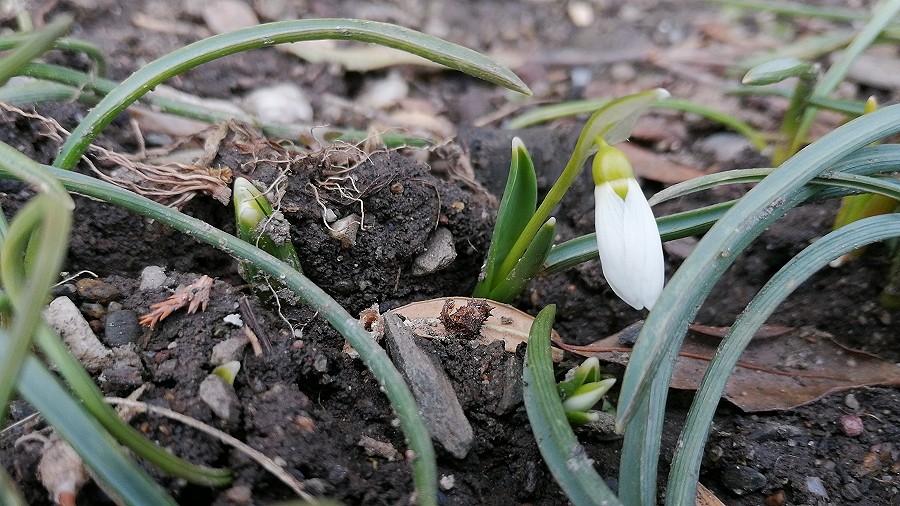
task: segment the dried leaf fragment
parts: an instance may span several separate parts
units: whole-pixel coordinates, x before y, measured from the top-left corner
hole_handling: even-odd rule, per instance
[[[174,294],[165,300],[151,305],[150,312],[140,317],[140,325],[153,329],[159,321],[163,320],[176,310],[186,306],[188,314],[193,314],[199,309],[205,311],[210,295],[213,279],[205,274],[187,286],[178,288]]]

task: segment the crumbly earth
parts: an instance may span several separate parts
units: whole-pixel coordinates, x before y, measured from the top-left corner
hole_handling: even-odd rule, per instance
[[[279,462],[312,493],[350,504],[408,504],[414,491],[404,438],[382,391],[361,361],[344,352],[344,340],[313,310],[286,302],[279,309],[268,294],[255,292],[240,276],[237,263],[224,254],[161,225],[97,201],[78,196],[67,270],[96,272],[107,292],[79,290],[69,282],[56,290],[78,304],[105,344],[114,345],[103,324],[117,311],[142,313],[203,273],[216,278],[206,310],[192,315],[179,311],[124,345],[138,354],[139,364],[112,363],[96,379],[106,395],[125,396],[146,383],[141,400],[183,413],[225,431]],[[414,150],[394,151],[336,144],[308,154],[261,140],[249,126],[224,139],[215,152],[214,162],[265,186],[275,183],[283,191],[276,207],[284,214],[306,274],[354,314],[376,303],[382,311],[416,300],[470,292],[488,245],[497,200],[505,182],[510,137],[522,136],[540,169],[539,190],[546,191],[565,163],[579,125],[564,120],[552,126],[508,132],[489,120],[486,128],[471,126],[505,104],[505,92],[454,73],[402,68],[413,97],[460,129],[454,141],[470,158],[475,181],[438,168],[448,165],[436,155]],[[725,99],[708,81],[719,74],[686,72],[680,61],[650,61],[651,50],[697,49],[687,42],[737,44],[737,36],[757,36],[772,19],[756,14],[729,25],[721,12],[697,2],[586,2],[597,16],[591,29],[579,29],[561,2],[379,2],[274,2],[307,16],[350,16],[396,22],[507,58],[540,98],[555,99],[616,95],[662,85],[677,95],[720,106],[771,130],[782,106],[777,101]],[[746,414],[723,401],[710,432],[700,481],[727,504],[897,504],[900,499],[900,391],[872,386],[834,394],[788,412]],[[459,460],[437,446],[442,504],[564,504],[565,498],[542,461],[521,402],[508,397],[522,353],[450,339],[418,343],[447,373],[475,433],[471,452]],[[855,263],[818,273],[783,304],[770,322],[790,326],[810,325],[834,335],[842,344],[900,362],[899,313],[876,304],[890,259],[887,247],[877,244]],[[168,83],[191,94],[231,100],[265,84],[291,80],[309,93],[318,122],[364,128],[385,117],[346,105],[387,72],[347,72],[330,63],[304,63],[282,52],[267,50],[233,56],[201,66]],[[110,77],[121,80],[144,63],[199,38],[183,26],[203,27],[202,7],[166,1],[116,2],[82,0],[56,2],[49,13],[68,11],[77,15],[73,35],[97,43],[110,57]],[[181,504],[265,504],[293,497],[290,490],[247,456],[198,431],[157,415],[136,415],[130,422],[158,444],[195,463],[233,468],[235,484],[222,490],[188,485],[148,469]],[[736,261],[698,313],[698,323],[728,326],[765,281],[792,256],[829,230],[836,202],[799,207],[777,222]],[[597,262],[588,262],[563,273],[537,278],[514,305],[533,314],[550,302],[558,305],[557,329],[567,342],[584,344],[612,334],[644,316],[618,300],[606,285]],[[216,414],[197,394],[211,370],[213,346],[229,339],[242,340],[244,331],[222,319],[232,314],[255,319],[261,354],[244,347],[234,388],[236,410],[227,419]],[[749,149],[719,160],[698,148],[719,127],[694,117],[653,113],[669,130],[683,132],[674,139],[653,137],[640,141],[682,162],[718,169],[759,166],[764,160]],[[46,427],[38,418],[1,433],[0,460],[31,504],[49,504],[34,471],[43,446],[36,440],[15,441]],[[33,121],[5,112],[0,119],[0,138],[41,163],[51,162],[58,147]],[[592,204],[590,175],[583,174],[556,213],[560,240],[592,231]],[[578,430],[579,437],[600,474],[615,488],[622,441],[610,434]],[[447,267],[419,276],[412,266],[438,228],[449,230],[457,257]],[[692,395],[673,391],[668,407],[660,473],[664,477]],[[196,197],[184,211],[233,233],[233,211],[207,197]],[[98,143],[125,153],[140,149],[133,128],[125,115],[108,127]],[[661,205],[657,214],[686,210],[741,195],[742,187],[727,187]],[[72,129],[87,109],[79,104],[50,103],[36,110]],[[31,194],[18,182],[0,180],[0,205],[10,218]],[[357,213],[363,224],[352,241],[329,230],[328,210],[338,219]],[[147,266],[163,266],[168,277],[160,288],[140,289],[140,272]],[[93,483],[79,493],[78,504],[113,504]],[[86,69],[84,57],[53,52],[50,61]],[[4,427],[33,413],[24,401],[15,401]],[[366,437],[393,447],[399,454],[373,453],[359,444]],[[853,436],[841,422],[844,415],[858,415],[865,430]],[[578,84],[574,70],[586,70],[595,77],[588,85]],[[668,254],[667,275],[678,269],[679,256]],[[797,22],[794,31],[821,29],[813,22]],[[855,92],[895,96],[857,84]],[[604,371],[619,376],[622,368],[610,364]],[[173,139],[157,135],[149,139],[162,145]],[[662,187],[648,180],[648,194]]]

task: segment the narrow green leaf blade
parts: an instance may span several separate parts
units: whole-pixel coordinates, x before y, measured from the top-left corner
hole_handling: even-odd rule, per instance
[[[570,426],[556,387],[550,350],[550,337],[556,309],[555,305],[548,305],[537,315],[530,332],[524,367],[524,400],[531,427],[544,460],[554,477],[569,499],[575,506],[590,505],[621,505],[619,501],[596,471]]]
[[[849,224],[822,237],[793,258],[770,279],[741,314],[727,334],[709,365],[696,394],[675,449],[675,454],[669,476],[666,504],[670,506],[692,506],[708,431],[726,383],[740,356],[758,330],[778,307],[781,302],[809,277],[823,268],[832,260],[870,243],[900,236],[900,213],[868,218]]]
[[[485,267],[484,278],[477,284],[473,297],[486,297],[497,284],[494,280],[506,278],[506,273],[497,272],[500,264],[505,258],[534,213],[537,203],[537,183],[535,169],[531,158],[523,142],[517,137],[512,140],[512,152],[509,176],[500,203]]]
[[[541,268],[553,244],[555,237],[555,218],[550,218],[541,228],[528,248],[525,253],[510,273],[490,293],[490,299],[500,302],[511,302],[522,291]]]
[[[510,70],[476,51],[412,30],[384,23],[350,19],[304,19],[264,24],[214,36],[197,42],[172,52],[142,67],[106,96],[80,123],[63,146],[53,165],[65,169],[73,168],[88,146],[119,113],[156,86],[185,71],[207,62],[239,52],[290,42],[326,39],[351,40],[379,44],[409,52],[504,87],[526,94],[531,94],[526,85]]]
[[[86,414],[83,407],[60,385],[58,381],[33,355],[25,360],[18,387],[23,397],[43,415],[54,428],[73,448],[82,458],[87,466],[127,504],[144,506],[163,505],[173,505],[177,504],[132,461],[123,455],[121,450],[97,422]],[[0,346],[6,346],[4,339],[0,339]]]
[[[742,80],[742,84],[746,85],[757,86],[774,84],[793,77],[805,77],[815,72],[816,65],[790,57],[780,57],[768,61],[753,68],[746,73]]]

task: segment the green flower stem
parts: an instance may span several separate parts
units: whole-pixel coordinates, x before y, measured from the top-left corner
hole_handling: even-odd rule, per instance
[[[511,120],[505,125],[508,129],[520,129],[557,119],[592,112],[608,104],[612,99],[596,99],[578,100],[538,107]],[[736,117],[694,102],[672,98],[667,98],[656,103],[650,108],[675,110],[699,115],[719,123],[745,136],[760,151],[766,147],[766,141],[752,126]]]
[[[100,48],[86,41],[72,38],[65,37],[56,39],[51,48],[83,53],[94,62],[95,73],[101,76],[106,76],[107,65],[105,56]],[[0,51],[5,51],[19,46],[33,36],[29,33],[18,33],[0,36]]]
[[[86,116],[60,150],[53,165],[66,169],[72,168],[87,149],[89,145],[116,116],[154,87],[183,72],[206,62],[239,52],[283,43],[322,39],[353,40],[380,44],[409,52],[502,86],[524,93],[530,93],[526,85],[508,69],[477,52],[412,30],[377,22],[341,19],[306,19],[265,24],[214,36],[197,42],[168,54],[142,67],[109,94]]]
[[[412,461],[413,475],[420,505],[435,505],[437,495],[437,473],[434,449],[426,427],[410,390],[383,350],[351,315],[319,287],[284,263],[257,248],[202,221],[183,214],[116,186],[78,173],[46,167],[48,171],[58,178],[70,191],[109,202],[170,226],[231,255],[241,261],[252,262],[263,271],[281,281],[292,290],[307,304],[327,319],[356,350],[375,378],[384,389],[397,415],[415,457]],[[6,170],[0,170],[0,176],[11,176]],[[0,153],[11,149],[0,144]]]
[[[666,506],[694,506],[696,486],[707,435],[719,401],[728,379],[740,356],[756,332],[784,299],[813,274],[826,266],[828,262],[861,246],[900,235],[900,215],[894,214],[864,219],[847,225],[823,237],[805,249],[778,271],[760,291],[742,313],[723,340],[706,370],[684,424],[684,428],[675,449],[675,454],[669,477]]]
[[[809,105],[809,97],[813,94],[818,76],[818,72],[813,69],[799,76],[780,128],[779,137],[772,154],[772,163],[777,167],[796,152],[793,143],[799,132],[804,115]]]

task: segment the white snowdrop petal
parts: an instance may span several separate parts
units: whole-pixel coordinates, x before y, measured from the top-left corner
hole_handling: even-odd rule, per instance
[[[651,309],[662,291],[664,280],[664,263],[661,242],[657,225],[651,209],[638,184],[635,180],[631,179],[628,183],[629,187],[625,202],[624,220],[623,224],[625,233],[624,241],[625,247],[626,267],[632,274],[635,284],[639,290],[638,301],[641,306]]]
[[[608,284],[621,299],[636,309],[641,309],[641,289],[634,284],[633,275],[626,267],[627,253],[623,227],[626,213],[625,202],[615,192],[610,184],[605,183],[595,187],[595,220],[598,248],[600,254],[602,270]]]

